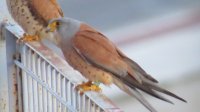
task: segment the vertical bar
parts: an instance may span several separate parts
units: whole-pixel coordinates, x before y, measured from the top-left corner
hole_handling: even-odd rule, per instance
[[[1,104],[6,105],[3,107],[4,106],[0,106],[0,110],[2,111],[9,112],[9,106],[10,108],[9,101],[9,94],[8,89],[9,91],[9,86],[8,81],[9,77],[7,76],[8,74],[7,68],[9,67],[7,63],[7,59],[5,58],[7,58],[6,51],[7,50],[6,47],[6,41],[5,39],[9,37],[6,37],[6,30],[4,29],[5,30],[1,29],[1,24],[0,27],[0,33],[1,31],[2,30],[3,30],[3,34],[2,35],[0,34],[0,63],[1,61],[0,68],[0,72],[1,70],[0,77],[0,98]],[[3,65],[4,64],[6,65]]]
[[[100,108],[98,105],[96,105],[97,109],[96,107],[96,112],[100,112],[101,109]]]
[[[69,97],[71,105],[72,107],[74,103],[72,102],[74,102],[73,99],[73,98],[72,85],[70,81],[69,84]]]
[[[85,111],[89,112],[89,99],[86,95],[85,98]]]
[[[23,103],[22,98],[23,97],[22,94],[23,96],[22,91],[22,76],[20,68],[16,66],[17,82],[18,84],[17,83],[18,93],[18,100],[19,98],[18,103],[19,107],[18,110],[19,112],[23,112],[22,106],[23,107],[22,101]],[[20,55],[18,55],[16,59],[19,60],[20,60]],[[1,110],[1,109],[0,108],[0,110]]]
[[[81,112],[84,112],[86,108],[86,100],[85,102],[86,98],[85,94],[84,93],[81,97],[80,103],[81,101],[80,105],[81,103],[81,109],[80,107]]]
[[[72,105],[72,97],[71,86],[71,82],[69,80],[67,83],[67,91],[68,95],[67,93],[67,99],[70,105]]]
[[[7,60],[6,51],[7,47],[6,49],[6,40],[4,39],[9,38],[11,38],[7,36],[6,38],[6,33],[7,33],[5,29],[1,26],[3,24],[0,24],[0,58],[0,62],[5,64],[7,65],[0,64],[0,72],[1,70],[0,77],[0,94],[1,104],[6,106],[3,106],[5,107],[0,106],[0,110],[5,111],[9,111],[9,105],[10,107],[9,100],[9,94],[8,90],[9,92],[8,88],[9,90],[8,78],[9,80],[7,68],[8,68]]]
[[[37,89],[38,95],[38,102],[39,108],[39,112],[43,112],[43,96],[42,87],[39,83],[38,86],[38,91]],[[39,57],[38,56],[37,63],[37,70],[38,78],[42,80],[42,67],[41,62],[42,64],[42,59]]]
[[[47,67],[47,82],[49,87],[51,88],[51,85],[52,81],[51,83],[52,77],[52,72],[51,67],[49,64]],[[48,111],[48,112],[52,112],[52,97],[51,93],[48,92],[48,100],[47,98],[48,102],[47,100],[48,104],[48,109],[47,107]]]
[[[73,86],[73,90],[75,103],[75,107],[78,111],[79,109],[79,101],[78,96],[79,98],[78,93],[74,88],[74,84]]]
[[[78,101],[77,100],[78,104],[78,107],[77,105],[78,111],[82,111],[82,103],[83,95],[79,95],[78,91],[77,93]]]
[[[66,101],[68,101],[70,105],[69,98],[69,87],[68,89],[69,80],[65,78],[65,91],[66,95],[65,93],[66,99]],[[68,112],[68,109],[66,107],[66,111]]]
[[[43,99],[43,108],[44,110],[42,111],[47,112],[47,90],[46,89],[42,87]],[[42,72],[41,76],[42,74],[42,79],[45,84],[46,82],[46,63],[44,60],[42,63]]]
[[[3,111],[18,111],[19,106],[18,99],[18,94],[17,90],[18,88],[17,81],[16,70],[15,66],[13,62],[13,56],[15,55],[16,51],[16,40],[15,35],[12,34],[2,25],[3,23],[0,26],[0,49],[1,50],[5,52],[0,52],[1,53],[0,55],[2,59],[2,62],[6,62],[1,66],[0,64],[0,72],[3,74],[0,74],[0,82],[1,80],[0,89],[0,97],[1,101],[0,101],[3,106],[4,104],[3,109],[0,105],[0,110]],[[1,58],[0,60],[1,62]]]
[[[91,102],[91,112],[95,112],[95,107],[92,101]]]
[[[29,112],[33,112],[34,111],[33,108],[33,90],[32,92],[33,89],[32,84],[33,86],[32,80],[33,82],[32,77],[28,76],[28,92],[29,106]],[[28,69],[31,69],[32,65],[31,67],[31,62],[32,58],[31,51],[32,50],[28,49],[28,55],[27,53],[28,58],[27,56],[28,60],[27,63]]]
[[[88,97],[88,112],[92,112],[92,102]]]
[[[28,89],[27,76],[26,72],[22,71],[22,78],[23,92],[23,103],[24,109],[23,107],[24,112],[28,112],[29,110],[29,106],[28,93]],[[21,51],[22,57],[22,64],[23,62],[24,66],[27,66],[27,63],[26,65],[27,61],[27,56],[26,58],[27,52],[27,47],[26,46],[22,46],[22,53]]]
[[[66,102],[66,82],[65,77],[62,76],[61,79],[62,83],[61,84],[61,91],[62,89],[61,94],[61,95]],[[66,112],[66,108],[63,104],[62,106],[62,110],[60,111],[65,112]]]
[[[37,93],[38,89],[38,85],[36,81],[34,79],[33,81],[33,98],[34,112],[38,112],[38,91]],[[36,66],[37,57],[36,53],[33,53],[32,56],[32,70],[34,74],[37,74],[36,68],[37,64]]]
[[[96,105],[93,101],[92,105],[93,103],[93,112],[94,112],[98,111],[96,109]]]
[[[100,112],[104,112],[105,111],[101,108],[100,107]],[[122,112],[122,111],[121,110],[121,112]]]
[[[57,80],[56,79],[56,72],[54,68],[52,75],[52,88],[55,92],[57,90],[56,87]],[[52,107],[53,109],[52,108],[53,112],[57,112],[57,101],[55,97],[53,97],[53,105]]]
[[[58,73],[57,76],[57,80],[56,78],[57,82],[56,80],[57,84],[57,90],[56,90],[59,96],[61,96],[61,74]],[[57,107],[57,112],[61,112],[61,104],[58,100]]]
[[[74,106],[73,93],[73,86],[71,82],[70,85],[70,97],[71,105]]]

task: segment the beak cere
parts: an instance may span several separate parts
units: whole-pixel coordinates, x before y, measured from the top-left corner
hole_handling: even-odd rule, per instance
[[[47,30],[47,31],[52,32],[53,32],[57,29],[58,25],[59,24],[55,21],[53,22],[49,24],[48,23]]]

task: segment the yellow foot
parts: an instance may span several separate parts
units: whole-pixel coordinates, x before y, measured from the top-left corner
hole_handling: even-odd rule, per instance
[[[17,43],[25,42],[38,41],[40,40],[39,36],[35,35],[29,35],[25,33],[24,34],[22,38],[21,36],[21,38],[17,40]]]
[[[82,95],[84,92],[89,91],[101,92],[101,87],[100,89],[99,85],[94,84],[90,81],[89,81],[85,83],[83,83],[81,84],[76,86],[76,89],[81,92],[79,93]]]

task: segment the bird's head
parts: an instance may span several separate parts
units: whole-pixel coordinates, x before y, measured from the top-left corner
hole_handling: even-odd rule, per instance
[[[47,29],[49,30],[47,31],[53,32],[57,30],[61,30],[62,29],[67,30],[71,30],[75,29],[75,28],[80,26],[80,22],[74,19],[68,18],[55,18],[57,19],[53,19],[49,21]]]

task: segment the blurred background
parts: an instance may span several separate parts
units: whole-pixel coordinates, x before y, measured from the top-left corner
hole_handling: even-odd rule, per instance
[[[145,94],[145,96],[152,105],[160,112],[198,112],[200,109],[200,97],[198,96],[200,93],[200,20],[200,0],[127,0],[125,1],[119,0],[58,0],[66,16],[74,18],[85,22],[91,25],[103,33],[117,45],[123,52],[140,65],[147,72],[160,81],[161,86],[173,92],[186,99],[188,102],[187,104],[170,98],[176,105],[173,105],[160,101]],[[113,85],[110,87],[104,87],[103,92],[119,106],[123,110],[126,112],[150,112],[133,98],[121,91]],[[9,19],[9,15],[5,6],[5,1],[1,1],[0,6],[3,10],[0,14],[0,19],[6,18]]]

